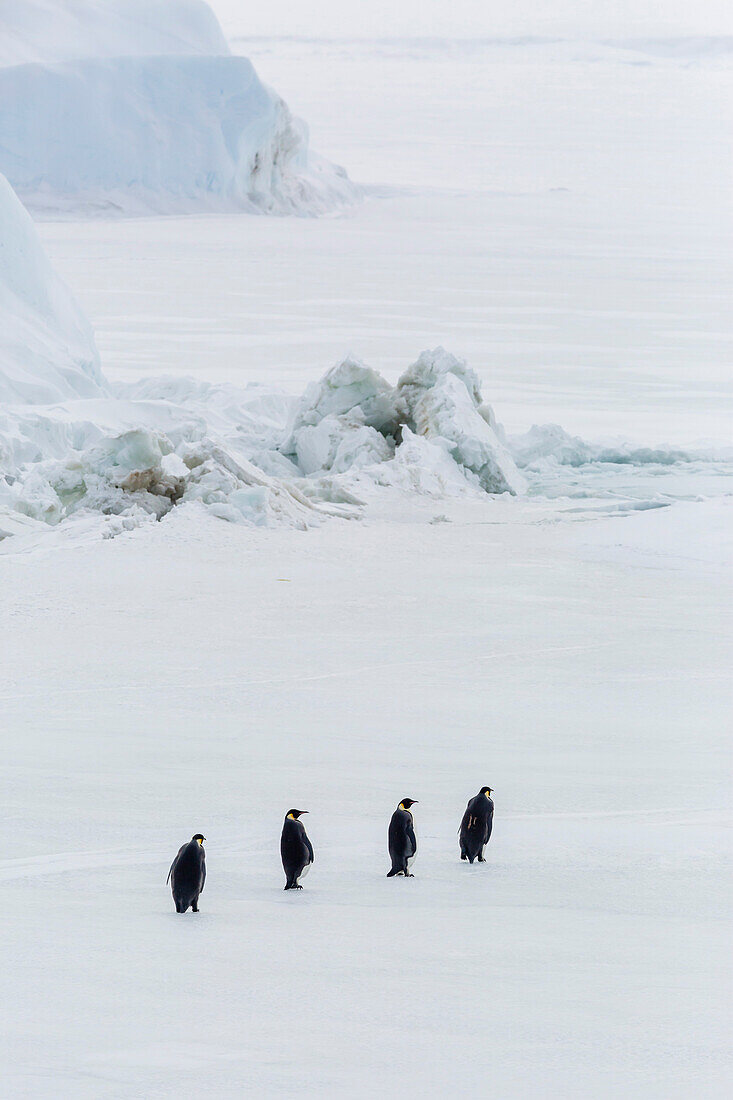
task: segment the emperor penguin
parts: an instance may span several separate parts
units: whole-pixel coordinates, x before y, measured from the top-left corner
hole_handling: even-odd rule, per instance
[[[177,913],[185,913],[190,906],[193,912],[198,912],[198,898],[204,887],[206,872],[205,852],[203,848],[204,836],[197,832],[189,842],[181,847],[171,865],[166,882],[170,881],[174,901]]]
[[[484,786],[477,795],[469,801],[461,822],[460,831],[460,851],[462,860],[467,860],[472,864],[476,858],[480,862],[485,862],[484,849],[491,835],[493,822],[494,804],[491,796],[493,792],[490,787]]]
[[[391,819],[388,832],[388,844],[392,865],[387,877],[391,877],[402,874],[406,877],[413,877],[409,869],[414,861],[417,849],[417,844],[412,813],[410,808],[418,801],[406,798],[400,802]]]
[[[296,809],[290,809],[285,817],[281,839],[281,856],[286,878],[285,890],[296,889],[303,889],[298,880],[306,874],[314,860],[313,848],[307,835],[303,824],[299,819],[301,815],[308,812]]]

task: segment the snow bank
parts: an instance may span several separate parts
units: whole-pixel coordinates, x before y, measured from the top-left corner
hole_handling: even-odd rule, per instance
[[[104,390],[98,357],[90,327],[67,289],[53,271],[40,243],[33,223],[4,177],[0,176],[0,403],[43,403],[99,394]]]
[[[36,210],[90,208],[136,213],[225,208],[274,213],[319,214],[355,200],[358,193],[342,170],[310,152],[306,125],[292,117],[284,101],[260,81],[249,59],[232,56],[212,11],[200,0],[115,0],[109,5],[89,0],[62,0],[57,4],[36,0],[10,15],[0,70],[0,167],[26,203]]]

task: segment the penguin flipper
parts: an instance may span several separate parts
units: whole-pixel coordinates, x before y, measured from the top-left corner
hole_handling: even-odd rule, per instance
[[[411,845],[411,852],[409,852],[409,856],[415,855],[417,848],[416,838],[412,821],[410,821],[407,826],[407,836],[408,840]]]
[[[172,875],[181,856],[187,845],[183,844],[179,850],[170,867],[166,881],[166,885],[170,880]]]

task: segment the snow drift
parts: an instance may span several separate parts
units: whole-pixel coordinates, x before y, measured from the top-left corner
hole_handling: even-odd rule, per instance
[[[90,397],[102,393],[103,383],[91,329],[66,288],[53,271],[39,241],[34,225],[5,179],[0,175],[0,402],[47,403],[77,397]]]
[[[89,0],[34,0],[4,17],[4,36],[0,64],[0,167],[26,204],[37,210],[86,207],[135,213],[231,208],[274,213],[319,214],[355,200],[358,193],[342,170],[309,151],[306,125],[293,117],[280,97],[262,83],[248,58],[232,56],[214,14],[201,0],[114,0],[108,5]]]

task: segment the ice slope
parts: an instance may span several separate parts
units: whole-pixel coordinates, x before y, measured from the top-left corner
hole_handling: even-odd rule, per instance
[[[261,83],[249,59],[231,55],[212,11],[197,0],[166,0],[147,5],[134,0],[115,0],[111,7],[81,0],[66,4],[35,4],[10,17],[4,32],[0,72],[0,167],[26,203],[38,210],[78,208],[143,213],[229,208],[272,213],[319,214],[354,200],[358,193],[343,171],[309,151],[307,129],[276,93]]]
[[[4,177],[0,176],[0,402],[33,404],[101,394],[104,385],[91,329],[68,290],[53,270],[45,254],[31,219]]]

